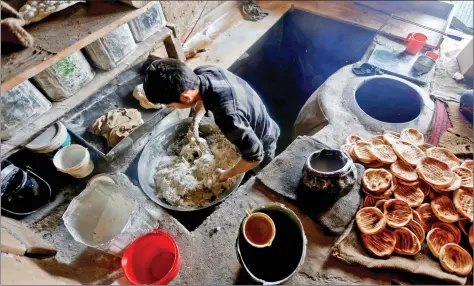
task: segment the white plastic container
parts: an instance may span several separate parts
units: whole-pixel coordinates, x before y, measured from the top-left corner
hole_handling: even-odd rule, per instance
[[[137,17],[129,22],[128,21],[128,25],[136,42],[140,42],[143,41],[153,34],[166,25],[165,18],[159,1],[146,12]]]
[[[136,45],[128,25],[127,24],[123,24],[103,37],[93,42],[84,48],[85,53],[90,59],[92,61],[93,65],[103,70],[110,70],[117,66],[123,60],[136,49]]]
[[[142,207],[132,198],[125,194],[125,190],[123,190],[113,183],[99,180],[92,183],[72,201],[63,216],[63,220],[66,227],[75,240],[91,247],[96,248],[114,255],[120,255],[126,247],[142,234],[150,232],[157,224],[156,220]]]
[[[71,137],[66,128],[65,125],[60,122],[56,122],[56,123],[48,128],[41,134],[28,144],[27,143],[26,147],[34,152],[39,153],[45,153],[48,157],[53,158],[54,154],[61,148],[71,145]]]
[[[5,92],[1,93],[1,98],[0,111],[1,119],[0,124],[1,128],[0,137],[3,140],[9,139],[23,127],[32,122],[51,108],[51,104],[32,83],[27,80]]]
[[[76,144],[73,144],[63,148],[56,153],[53,159],[53,163],[58,170],[59,171],[70,175],[77,178],[82,178],[86,177],[91,174],[94,168],[94,164],[90,157],[90,154],[87,149],[80,145]]]
[[[84,56],[79,50],[66,57],[43,71],[34,77],[33,78],[36,83],[43,89],[47,97],[54,101],[61,101],[71,96],[82,87],[92,80],[95,74],[91,67]]]

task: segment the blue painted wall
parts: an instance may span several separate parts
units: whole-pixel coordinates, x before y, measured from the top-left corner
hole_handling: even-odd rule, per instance
[[[301,108],[313,92],[331,75],[343,66],[356,62],[361,59],[371,42],[375,32],[298,10],[289,12],[278,22],[235,63],[229,69],[244,79],[260,94],[270,113],[280,126],[282,130],[282,135],[278,143],[278,151],[284,150],[291,142],[291,136],[293,124]]]

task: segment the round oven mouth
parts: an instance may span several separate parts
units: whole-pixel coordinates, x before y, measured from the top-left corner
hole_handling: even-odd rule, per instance
[[[423,98],[420,93],[412,87],[402,82],[395,79],[384,77],[367,79],[355,90],[355,99],[356,103],[365,114],[376,120],[387,123],[406,123],[414,120],[421,115],[424,104]]]

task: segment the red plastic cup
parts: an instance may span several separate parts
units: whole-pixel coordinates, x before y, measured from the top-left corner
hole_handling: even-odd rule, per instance
[[[431,58],[436,61],[439,57],[440,56],[436,53],[431,51],[428,51],[424,54],[427,56]]]
[[[125,277],[132,283],[137,285],[142,284],[165,285],[172,281],[177,276],[181,264],[178,247],[175,241],[169,234],[164,231],[156,228],[153,232],[138,237],[127,249],[124,253],[121,262]]]
[[[410,54],[415,55],[423,48],[427,40],[427,36],[421,33],[409,33],[405,40],[406,44],[406,49],[405,51]]]

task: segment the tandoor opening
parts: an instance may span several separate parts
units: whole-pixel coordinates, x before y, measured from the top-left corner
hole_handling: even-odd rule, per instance
[[[404,83],[395,79],[385,78],[375,78],[367,81],[356,90],[355,97],[356,101],[359,106],[366,114],[375,119],[383,122],[392,123],[402,123],[409,122],[415,119],[420,115],[423,105],[423,100],[421,96],[415,89]]]

